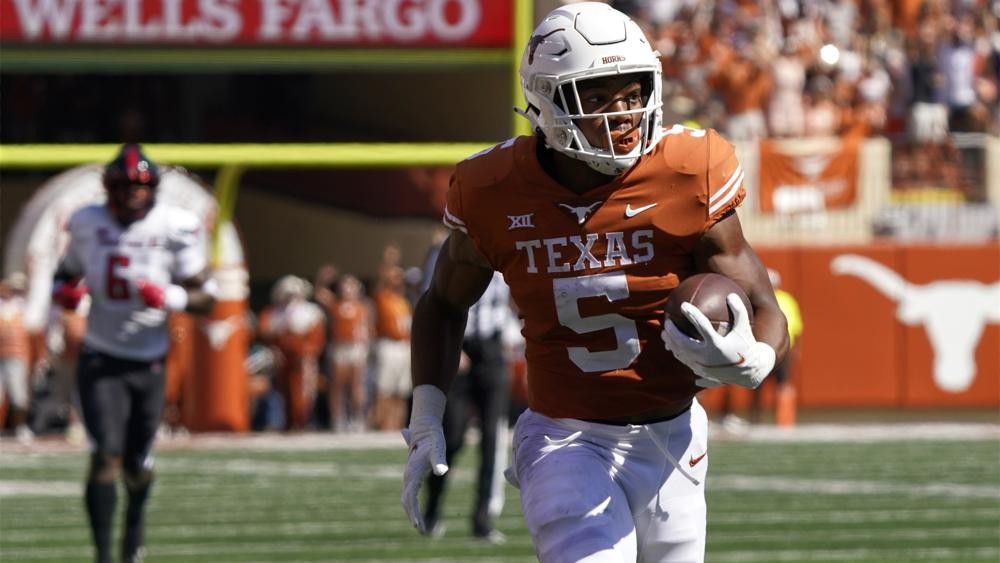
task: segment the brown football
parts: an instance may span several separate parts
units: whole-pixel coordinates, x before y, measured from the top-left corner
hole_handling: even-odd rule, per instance
[[[725,276],[713,273],[705,273],[691,276],[685,279],[669,294],[666,306],[666,316],[683,332],[693,338],[700,338],[696,328],[681,311],[681,304],[686,301],[698,308],[712,323],[715,329],[724,336],[731,328],[734,322],[725,298],[731,293],[738,294],[746,306],[750,322],[753,323],[753,311],[747,295],[737,283]]]

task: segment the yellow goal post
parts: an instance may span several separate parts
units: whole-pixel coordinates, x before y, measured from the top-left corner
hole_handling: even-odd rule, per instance
[[[217,168],[214,192],[218,204],[218,214],[212,244],[213,258],[218,254],[218,228],[232,220],[241,174],[248,168],[376,168],[422,166],[450,166],[494,144],[492,143],[420,143],[240,144],[143,144],[144,151],[157,163],[195,168]],[[0,145],[0,170],[55,170],[86,164],[109,162],[121,145],[115,144],[28,144],[22,145]]]

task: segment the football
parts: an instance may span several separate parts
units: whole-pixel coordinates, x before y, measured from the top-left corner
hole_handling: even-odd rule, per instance
[[[753,323],[753,311],[747,295],[737,283],[725,276],[713,273],[695,274],[685,279],[669,294],[666,306],[666,316],[684,333],[693,338],[700,338],[696,328],[681,311],[681,304],[686,301],[698,308],[712,323],[715,328],[721,335],[725,335],[733,325],[734,321],[726,301],[727,296],[731,293],[737,294],[743,301],[747,309],[750,322]]]

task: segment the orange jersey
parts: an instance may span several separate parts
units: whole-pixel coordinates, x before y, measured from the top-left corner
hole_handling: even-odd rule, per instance
[[[338,301],[331,307],[332,327],[332,335],[335,342],[348,343],[364,342],[368,339],[368,313],[365,304],[360,301]]]
[[[412,319],[412,311],[409,303],[403,295],[397,292],[379,288],[375,291],[373,296],[376,310],[376,332],[379,337],[394,340],[410,340],[410,327]]]
[[[659,336],[668,293],[695,270],[691,252],[703,233],[744,200],[743,173],[731,145],[713,131],[675,127],[629,171],[581,196],[554,182],[542,169],[536,157],[536,138],[524,137],[509,140],[459,163],[451,182],[444,219],[446,226],[466,232],[493,267],[504,275],[524,323],[530,408],[551,417],[602,419],[643,413],[658,407],[683,404],[699,391],[693,373],[666,351]]]

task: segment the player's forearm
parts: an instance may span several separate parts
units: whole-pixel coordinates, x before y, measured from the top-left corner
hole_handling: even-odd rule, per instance
[[[210,313],[214,307],[219,289],[218,282],[214,279],[206,272],[203,272],[183,282],[180,286],[186,291],[187,297],[186,302],[182,308],[186,312],[199,315],[206,315]]]
[[[429,292],[422,296],[415,307],[411,338],[411,368],[414,387],[424,384],[434,385],[447,393],[458,367],[468,310],[455,310]]]
[[[195,289],[187,288],[188,301],[185,308],[185,312],[201,315],[206,315],[210,313],[214,307],[216,301],[214,296],[210,293],[201,288]]]
[[[756,339],[769,345],[775,350],[776,364],[782,362],[788,351],[788,336],[786,320],[779,308],[775,306],[767,306],[755,307],[754,315],[753,332]]]

